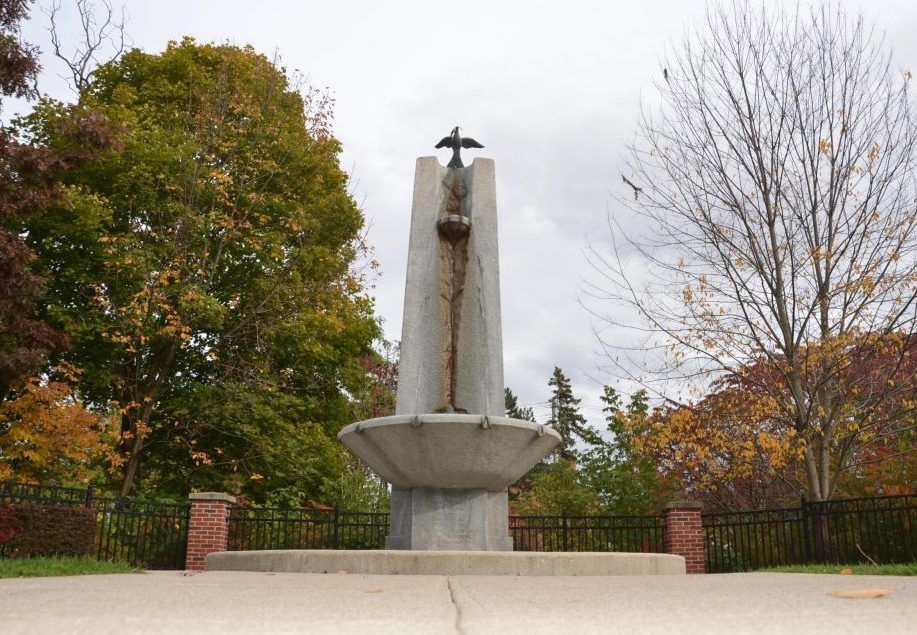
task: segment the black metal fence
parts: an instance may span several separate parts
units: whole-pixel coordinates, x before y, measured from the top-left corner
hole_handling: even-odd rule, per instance
[[[800,507],[769,510],[702,514],[708,572],[746,571],[789,564],[824,563],[904,563],[917,561],[917,495],[896,496],[801,503]],[[2,481],[0,485],[0,502],[31,502],[86,506],[95,510],[97,519],[96,554],[100,559],[115,560],[150,569],[184,569],[188,538],[189,505],[96,496],[92,488],[69,488]],[[345,512],[335,509],[236,508],[230,510],[229,528],[229,550],[314,549],[383,549],[389,526],[388,513]],[[663,552],[664,522],[662,516],[510,516],[510,530],[515,551]]]
[[[819,563],[904,563],[917,561],[917,495],[895,496],[811,502],[802,501],[800,507],[770,510],[703,514],[707,568],[708,572],[746,571],[782,565]]]
[[[726,513],[702,514],[707,572],[724,572],[745,571],[770,566],[806,563],[804,533],[801,518],[801,509],[787,509]]]
[[[321,549],[383,549],[389,528],[389,513],[356,513],[327,509],[233,508],[229,521],[229,550]],[[600,551],[661,552],[663,547],[663,524],[661,516],[511,516],[509,522],[515,551]]]
[[[510,516],[510,527],[514,551],[561,551],[622,552],[663,552],[663,520],[661,516],[572,516],[563,514],[551,516]]]
[[[333,509],[235,508],[230,511],[229,526],[229,550],[324,549],[383,549],[389,525],[389,513],[345,512]]]
[[[149,569],[184,569],[188,531],[189,505],[95,496],[93,488],[71,488],[9,482],[2,482],[0,486],[0,502],[33,502],[51,504],[82,505],[95,509],[97,524],[95,546],[97,558],[104,560],[126,562],[133,566]]]
[[[36,484],[6,481],[0,483],[0,502],[42,502],[54,504],[89,504],[93,498],[93,490],[91,486],[86,488],[73,488]]]
[[[120,561],[148,569],[176,570],[185,568],[188,533],[189,505],[127,499],[95,498],[93,505],[98,518],[97,554],[100,559]]]

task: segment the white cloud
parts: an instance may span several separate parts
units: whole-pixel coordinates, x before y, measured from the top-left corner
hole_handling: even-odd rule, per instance
[[[389,338],[399,339],[414,158],[435,153],[432,146],[457,123],[488,147],[479,153],[497,161],[506,381],[525,403],[544,402],[549,394],[546,382],[555,364],[573,378],[575,391],[583,396],[587,414],[598,416],[600,382],[615,384],[617,378],[596,370],[598,349],[587,314],[578,303],[582,279],[590,276],[583,254],[587,235],[600,244],[607,239],[606,214],[612,204],[609,192],[623,192],[617,168],[637,116],[641,94],[651,95],[665,47],[706,11],[704,1],[666,0],[640,4],[574,0],[563,2],[468,0],[458,3],[404,1],[370,2],[327,0],[306,2],[199,0],[126,1],[130,34],[136,46],[155,52],[186,33],[204,41],[250,43],[267,55],[278,49],[288,67],[303,70],[316,86],[330,86],[337,98],[336,132],[345,147],[341,163],[352,172],[355,194],[373,225],[370,236],[384,271],[375,291]],[[917,68],[917,3],[907,0],[848,2],[888,28],[902,68]],[[60,97],[67,96],[58,65],[46,56],[41,88]],[[24,38],[47,48],[44,17],[36,10]],[[73,21],[64,24],[66,37],[75,32]],[[625,381],[618,386],[627,391],[635,386]]]

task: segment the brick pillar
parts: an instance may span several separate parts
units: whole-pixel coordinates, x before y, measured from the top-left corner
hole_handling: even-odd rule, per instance
[[[227,550],[228,542],[228,523],[230,510],[236,498],[226,493],[205,492],[189,494],[190,508],[185,570],[204,570],[206,554]]]
[[[686,564],[686,573],[690,574],[699,573],[705,573],[705,561],[704,538],[701,515],[702,509],[702,503],[694,501],[672,501],[663,506],[664,526],[664,547],[665,553],[684,556]]]

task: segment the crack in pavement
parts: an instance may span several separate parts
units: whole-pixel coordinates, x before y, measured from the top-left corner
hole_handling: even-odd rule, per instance
[[[453,585],[454,579],[452,576],[448,576],[446,581],[450,596],[450,599],[454,608],[455,614],[454,626],[456,632],[460,635],[465,635],[465,632],[462,626],[462,612],[461,607],[456,597],[456,591]]]

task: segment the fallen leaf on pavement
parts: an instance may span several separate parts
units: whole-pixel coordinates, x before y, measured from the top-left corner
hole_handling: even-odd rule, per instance
[[[867,588],[865,589],[855,589],[835,591],[828,593],[829,596],[848,599],[870,599],[882,597],[890,594],[892,592],[888,589],[878,588]]]

